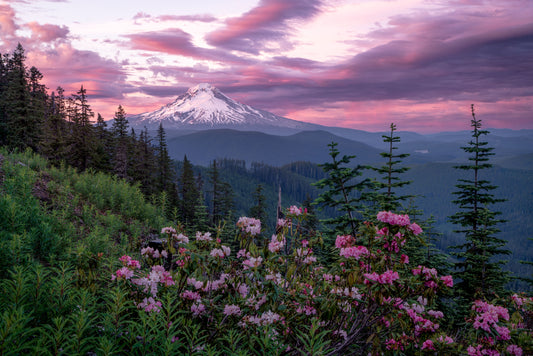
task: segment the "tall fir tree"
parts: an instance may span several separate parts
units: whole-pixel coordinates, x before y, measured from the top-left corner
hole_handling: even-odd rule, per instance
[[[199,196],[200,194],[196,182],[192,165],[185,154],[183,162],[182,169],[179,181],[180,197],[180,215],[181,221],[185,226],[190,228],[194,227],[196,214],[196,207],[199,200]]]
[[[92,120],[94,113],[90,107],[87,98],[87,91],[82,85],[79,91],[72,97],[70,116],[73,124],[69,143],[69,163],[83,171],[87,169],[92,165],[95,145],[94,129],[92,124]]]
[[[156,140],[157,140],[156,153],[156,165],[155,170],[157,189],[159,192],[167,190],[173,182],[174,178],[171,168],[171,160],[169,156],[167,143],[166,140],[166,133],[161,122],[157,131],[157,135]]]
[[[363,208],[363,197],[362,192],[369,188],[370,181],[367,179],[358,180],[366,166],[358,165],[354,167],[349,167],[352,159],[356,157],[355,155],[343,155],[340,159],[338,158],[340,153],[337,148],[337,143],[333,142],[327,146],[330,148],[329,154],[332,161],[320,165],[328,176],[313,184],[319,189],[324,190],[314,202],[321,209],[328,207],[337,210],[337,216],[323,221],[324,223],[333,227],[333,231],[330,231],[330,240],[337,234],[348,234],[355,235],[361,222]]]
[[[40,146],[39,151],[50,160],[55,163],[58,163],[66,158],[65,153],[67,135],[66,114],[66,107],[63,87],[57,87],[57,96],[54,91],[49,99],[47,112],[44,123],[42,139],[40,142]]]
[[[460,252],[453,253],[459,260],[454,264],[455,276],[458,280],[456,290],[460,296],[468,300],[476,298],[490,298],[503,292],[505,283],[509,281],[509,274],[501,269],[506,262],[499,259],[501,255],[510,254],[510,250],[504,249],[506,241],[495,236],[499,231],[496,225],[504,221],[496,218],[501,213],[491,210],[491,206],[504,200],[495,198],[493,192],[497,187],[493,185],[487,180],[482,178],[482,173],[493,166],[488,162],[493,149],[487,146],[488,142],[482,140],[482,136],[487,135],[489,131],[481,130],[481,120],[476,119],[473,104],[471,108],[472,118],[471,122],[472,132],[472,139],[467,146],[460,148],[470,155],[468,164],[459,165],[454,168],[471,173],[471,179],[459,179],[456,186],[458,190],[453,193],[457,198],[453,201],[460,210],[450,217],[451,222],[462,227],[454,232],[465,235],[465,243],[452,247]]]
[[[251,217],[255,218],[260,220],[264,227],[267,219],[266,204],[266,198],[264,194],[264,189],[262,184],[258,184],[252,196],[256,204],[250,208],[250,212],[249,213]]]
[[[405,153],[401,154],[395,154],[395,150],[399,149],[394,145],[400,142],[400,137],[395,135],[396,125],[391,122],[389,135],[382,135],[383,141],[388,144],[388,150],[379,154],[386,159],[384,166],[371,168],[381,176],[379,180],[374,181],[374,191],[367,194],[372,205],[368,207],[369,211],[367,211],[368,218],[372,218],[380,211],[392,211],[399,212],[402,206],[401,202],[409,198],[407,195],[397,195],[397,189],[411,183],[410,182],[401,180],[399,175],[409,170],[409,168],[399,166],[404,158],[410,155]]]
[[[113,171],[119,178],[128,179],[128,152],[130,141],[128,134],[128,122],[124,108],[120,104],[115,112],[114,119],[111,129],[112,134],[114,139],[113,144],[114,151],[113,156]]]
[[[5,62],[4,74],[5,78],[3,83],[2,96],[0,99],[0,108],[3,112],[1,117],[2,121],[2,126],[0,131],[3,136],[0,140],[5,144],[12,148],[25,149],[27,146],[37,150],[39,143],[40,135],[42,128],[42,116],[44,112],[45,102],[46,97],[41,95],[45,87],[38,83],[43,76],[33,67],[32,72],[28,73],[25,63],[26,57],[25,52],[21,44],[19,43],[11,56],[4,57]],[[33,81],[34,87],[36,91],[33,98],[29,82],[30,76]]]

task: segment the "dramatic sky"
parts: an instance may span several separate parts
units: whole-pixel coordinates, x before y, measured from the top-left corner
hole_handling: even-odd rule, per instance
[[[477,114],[487,128],[533,128],[533,0],[99,0],[0,0],[0,53],[11,53],[19,41],[27,52],[27,66],[35,66],[44,74],[43,81],[51,92],[61,85],[71,95],[83,84],[88,90],[90,106],[110,120],[120,103],[129,115],[150,111],[172,101],[190,87],[202,82],[210,83],[232,98],[246,104],[297,120],[381,132],[393,121],[400,130],[427,132],[469,129],[470,104],[475,104]]]

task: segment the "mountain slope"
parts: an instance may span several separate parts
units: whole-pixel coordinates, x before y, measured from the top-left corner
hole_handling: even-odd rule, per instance
[[[272,128],[279,128],[303,130],[315,129],[319,126],[285,118],[276,115],[235,101],[223,94],[220,90],[206,83],[203,83],[189,89],[186,93],[181,95],[173,102],[154,111],[128,117],[131,126],[136,127],[147,126],[150,130],[162,123],[165,129],[177,129],[200,130],[218,128],[229,128],[260,131]]]
[[[329,160],[328,149],[327,145],[333,141],[339,143],[339,150],[348,154],[355,154],[357,158],[356,162],[374,162],[380,159],[379,150],[363,143],[353,141],[336,136],[328,132],[320,131],[305,131],[289,136],[275,136],[262,133],[222,129],[220,130],[208,130],[178,137],[168,141],[169,153],[172,158],[181,160],[185,154],[194,164],[207,165],[214,159],[229,158],[244,160],[248,163],[255,161],[277,166],[297,161],[308,161],[316,163],[322,163]]]

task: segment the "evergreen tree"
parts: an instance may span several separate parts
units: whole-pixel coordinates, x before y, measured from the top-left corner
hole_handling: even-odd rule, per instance
[[[112,151],[108,148],[112,146],[113,138],[111,134],[107,130],[107,124],[104,119],[100,113],[98,113],[96,123],[94,127],[95,135],[95,149],[93,157],[94,161],[92,165],[95,169],[104,172],[112,172],[111,160],[112,161],[111,157]]]
[[[209,192],[212,198],[212,209],[211,220],[212,226],[218,226],[222,220],[228,220],[234,205],[233,198],[233,192],[231,185],[221,179],[219,173],[218,164],[215,159],[210,166],[208,172],[211,189]]]
[[[154,159],[155,155],[154,150],[151,144],[151,139],[146,127],[140,133],[135,156],[137,158],[134,162],[133,166],[134,170],[133,176],[136,181],[140,182],[141,189],[147,196],[155,193],[157,187],[154,187],[153,181],[155,166],[155,161]]]
[[[79,91],[74,95],[71,101],[70,119],[73,121],[71,136],[69,142],[69,163],[82,170],[86,170],[92,165],[95,145],[94,129],[92,125],[92,118],[94,117],[94,113],[88,104],[87,95],[87,91],[82,85]]]
[[[111,130],[114,140],[113,169],[114,173],[119,177],[124,179],[128,179],[128,150],[130,141],[128,135],[128,122],[126,118],[126,114],[124,109],[120,104],[115,114]]]
[[[266,198],[263,193],[264,189],[262,184],[258,184],[252,196],[256,204],[250,208],[250,216],[257,219],[261,221],[263,225],[266,223],[267,216],[266,209]]]
[[[334,227],[334,231],[331,237],[337,234],[352,234],[354,237],[361,221],[362,201],[362,192],[369,187],[370,181],[366,179],[359,181],[355,180],[362,175],[362,170],[366,168],[360,165],[353,168],[347,167],[355,156],[351,156],[343,155],[342,158],[338,159],[340,153],[337,149],[337,143],[333,142],[327,146],[330,148],[329,154],[332,160],[332,163],[325,163],[320,165],[328,176],[313,184],[320,189],[328,189],[321,193],[314,203],[321,208],[327,207],[334,208],[337,212],[339,216],[325,220],[323,222]]]
[[[399,149],[393,144],[400,142],[400,137],[395,135],[396,125],[391,122],[389,135],[382,135],[383,141],[388,144],[388,151],[379,154],[387,160],[384,165],[378,168],[371,168],[381,175],[381,180],[374,181],[375,186],[373,191],[368,194],[369,200],[376,205],[369,207],[366,213],[368,218],[372,218],[380,211],[393,211],[398,212],[401,208],[401,201],[406,200],[410,196],[397,196],[395,190],[411,183],[408,181],[401,181],[398,175],[404,173],[410,169],[407,167],[398,167],[402,160],[410,155],[408,154],[395,154],[394,150]]]
[[[57,95],[53,91],[49,100],[46,118],[44,122],[42,139],[40,143],[39,151],[53,162],[58,162],[66,159],[65,152],[67,136],[66,113],[66,107],[64,95],[64,91],[61,87],[57,87]]]
[[[162,123],[160,123],[157,133],[156,160],[156,164],[155,171],[157,186],[157,191],[163,191],[168,189],[173,180],[173,175],[171,169],[171,160],[168,153],[168,149],[166,141],[166,134],[163,127]]]
[[[196,185],[196,181],[194,175],[193,166],[185,155],[184,157],[181,175],[179,180],[180,198],[180,218],[184,225],[188,227],[193,227],[195,222],[196,212],[196,206],[199,200],[199,191]]]
[[[456,289],[460,296],[470,300],[481,297],[489,298],[504,291],[504,285],[509,279],[508,273],[502,270],[502,266],[505,262],[498,259],[499,255],[511,253],[503,248],[507,241],[493,236],[500,231],[495,226],[503,221],[496,218],[500,213],[491,210],[490,206],[504,200],[496,199],[492,193],[497,187],[481,177],[481,172],[493,166],[488,162],[494,148],[487,147],[488,142],[480,140],[482,136],[488,134],[487,130],[481,130],[481,120],[476,119],[473,104],[472,106],[472,139],[467,147],[460,147],[471,156],[467,159],[471,162],[454,167],[472,173],[471,179],[460,179],[456,186],[459,190],[453,193],[458,198],[453,201],[461,210],[450,217],[450,221],[462,227],[454,232],[465,235],[465,243],[452,247],[460,251],[453,254],[460,260],[453,265],[456,270],[455,276],[459,279]]]
[[[2,142],[12,148],[24,149],[26,147],[30,147],[36,149],[38,145],[41,127],[41,118],[36,110],[37,107],[44,107],[44,103],[37,101],[37,93],[34,101],[31,95],[27,70],[25,64],[26,57],[25,52],[20,42],[11,56],[4,57],[7,62],[4,71],[5,79],[3,85],[1,103],[0,105],[3,111],[2,118],[2,133],[4,137],[0,138]],[[33,78],[36,89],[40,88],[38,82],[40,78],[35,69]]]

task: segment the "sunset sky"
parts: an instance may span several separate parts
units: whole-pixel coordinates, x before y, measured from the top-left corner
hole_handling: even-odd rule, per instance
[[[16,0],[0,1],[0,53],[11,53],[19,41],[26,51],[27,65],[39,68],[50,93],[60,86],[70,95],[82,86],[88,89],[89,105],[109,120],[121,104],[129,115],[153,110],[172,101],[190,87],[200,83],[210,83],[235,100],[289,118],[313,123],[372,131],[383,131],[393,121],[400,130],[431,132],[469,129],[470,104],[475,104],[477,114],[487,128],[533,129],[533,0],[172,0]]]

